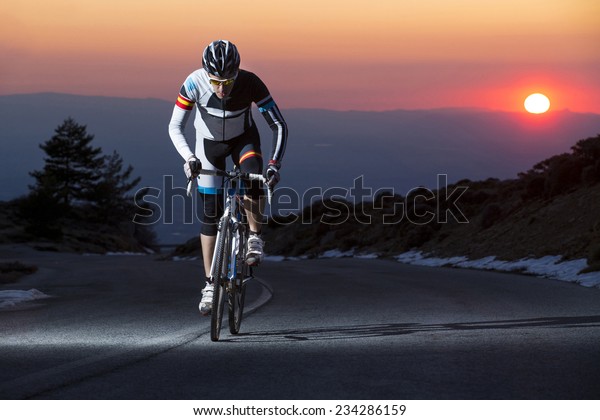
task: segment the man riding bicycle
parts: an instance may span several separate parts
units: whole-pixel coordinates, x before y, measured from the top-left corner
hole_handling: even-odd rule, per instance
[[[279,172],[287,141],[287,126],[267,87],[257,75],[239,68],[241,58],[235,45],[225,39],[211,42],[204,50],[202,60],[203,68],[196,70],[187,77],[180,90],[169,125],[170,137],[177,150],[185,161],[184,170],[188,179],[197,177],[199,193],[203,210],[201,214],[201,244],[206,280],[199,308],[204,315],[210,313],[214,289],[210,277],[211,264],[214,252],[218,221],[223,212],[222,179],[216,176],[198,175],[201,169],[225,170],[226,159],[229,155],[242,172],[261,174],[264,169],[259,134],[252,117],[251,108],[254,101],[273,132],[273,140],[271,152],[265,175],[268,187],[273,188],[280,179]],[[263,187],[257,180],[245,184],[244,204],[250,229],[246,259],[249,265],[257,266],[263,259],[263,242],[260,236],[264,205]],[[195,122],[196,134],[195,153],[191,149],[183,131],[195,104],[196,108]]]

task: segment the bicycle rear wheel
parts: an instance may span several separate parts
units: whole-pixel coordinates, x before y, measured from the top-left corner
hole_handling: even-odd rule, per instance
[[[227,219],[222,224],[221,230],[218,237],[215,252],[215,268],[213,281],[214,283],[214,289],[211,316],[211,341],[219,341],[222,322],[223,311],[225,303],[225,299],[228,276],[229,259],[231,254],[230,249],[231,244],[229,236],[229,224]]]
[[[236,262],[236,276],[231,286],[228,296],[229,318],[229,328],[231,334],[238,334],[241,326],[242,321],[246,290],[246,280],[251,277],[250,268],[246,263],[245,259],[247,244],[247,228],[244,224],[239,226],[239,244],[238,251],[235,256]]]

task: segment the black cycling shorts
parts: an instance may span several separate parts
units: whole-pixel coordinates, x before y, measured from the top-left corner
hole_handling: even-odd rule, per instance
[[[260,138],[257,127],[254,125],[243,134],[228,141],[216,141],[203,139],[203,150],[198,155],[203,169],[213,169],[226,170],[226,159],[230,156],[234,163],[243,172],[261,174],[263,169],[263,162],[260,144]],[[201,223],[201,233],[210,236],[217,235],[217,223],[223,212],[223,193],[222,188],[223,182],[222,177],[214,176],[200,175],[198,182],[198,190],[201,196],[199,216]],[[246,195],[257,200],[263,193],[263,187],[259,181],[250,181],[244,186]]]

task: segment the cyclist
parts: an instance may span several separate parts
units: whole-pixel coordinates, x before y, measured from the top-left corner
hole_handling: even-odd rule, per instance
[[[263,173],[263,162],[259,134],[250,112],[253,101],[273,132],[272,148],[265,174],[268,187],[273,188],[280,178],[279,172],[287,141],[287,125],[266,86],[257,75],[240,68],[240,56],[235,45],[227,40],[217,40],[208,45],[203,52],[202,68],[191,73],[184,82],[179,92],[169,125],[170,138],[179,153],[185,161],[184,170],[188,178],[197,177],[202,207],[200,235],[206,282],[199,307],[202,314],[210,313],[212,302],[213,286],[210,281],[210,272],[216,239],[218,221],[223,212],[222,183],[221,177],[198,175],[201,169],[216,169],[225,170],[226,159],[229,155],[242,172]],[[258,265],[263,257],[263,242],[260,235],[264,202],[262,186],[257,182],[252,182],[245,186],[244,202],[250,230],[246,260],[249,265]],[[195,104],[196,108],[195,122],[196,136],[195,153],[191,149],[183,131]]]

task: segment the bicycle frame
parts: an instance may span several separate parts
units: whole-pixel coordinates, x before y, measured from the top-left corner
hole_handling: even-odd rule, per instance
[[[227,266],[227,277],[229,281],[235,279],[237,272],[236,256],[239,250],[240,242],[239,227],[242,219],[244,210],[243,201],[243,197],[241,193],[241,179],[235,178],[225,177],[223,182],[224,194],[224,211],[219,221],[219,224],[216,242],[219,243],[220,237],[224,231],[223,224],[228,223],[229,227],[228,231],[232,233],[231,237],[232,241],[230,248],[229,268]],[[216,259],[214,255],[211,264],[211,276],[214,280],[219,273],[215,273],[215,267]],[[235,182],[235,186],[231,185]]]

